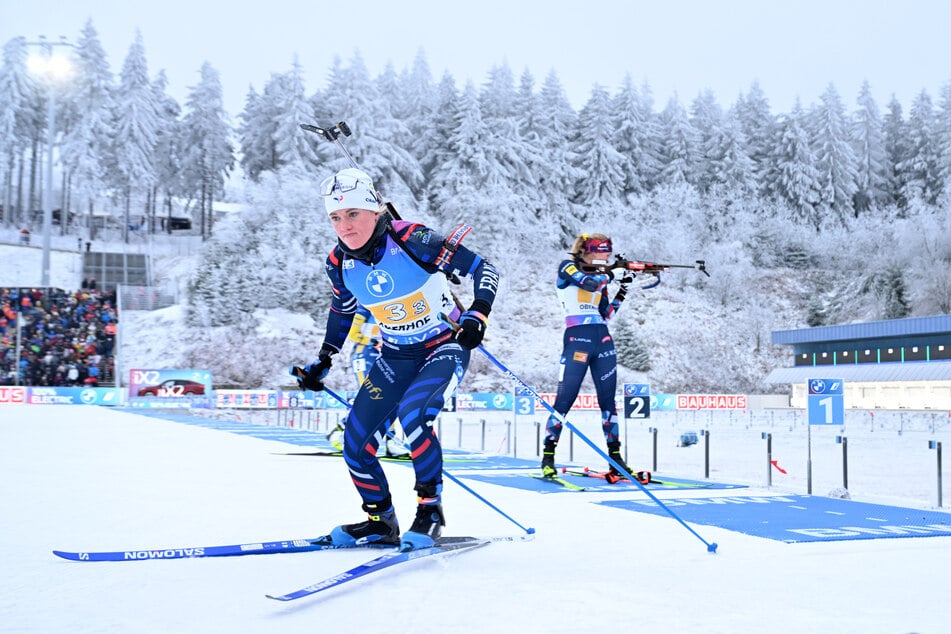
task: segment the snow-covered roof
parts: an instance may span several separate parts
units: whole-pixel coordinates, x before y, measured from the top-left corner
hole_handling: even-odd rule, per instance
[[[951,361],[933,361],[927,362],[892,363],[879,363],[839,365],[806,366],[774,369],[765,379],[765,383],[803,383],[812,378],[838,378],[848,382],[930,381],[941,380],[951,380]]]
[[[772,341],[776,344],[794,344],[904,337],[920,335],[938,335],[951,333],[951,315],[934,315],[936,316],[919,317],[840,325],[823,326],[801,329],[772,331]]]

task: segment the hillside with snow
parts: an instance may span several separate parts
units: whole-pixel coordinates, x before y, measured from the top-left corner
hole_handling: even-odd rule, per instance
[[[633,232],[617,218],[601,218],[598,227],[615,237],[615,250],[632,258],[688,263],[704,258],[711,277],[689,269],[670,269],[656,289],[632,290],[612,326],[619,357],[619,382],[650,382],[656,392],[767,393],[787,389],[762,382],[773,368],[790,365],[791,350],[770,344],[770,332],[816,324],[883,319],[897,300],[888,281],[897,272],[908,316],[936,313],[951,301],[951,253],[940,236],[949,234],[948,218],[929,212],[918,217],[893,219],[886,225],[860,223],[814,235],[801,227],[780,223],[734,224],[729,240],[711,241],[689,225],[690,215]],[[249,209],[218,224],[212,240],[187,253],[161,235],[135,247],[151,253],[154,284],[178,297],[177,305],[153,311],[124,311],[120,317],[120,366],[124,368],[210,368],[218,386],[275,387],[292,384],[286,369],[313,360],[321,343],[330,290],[322,263],[334,240],[322,212],[315,215],[311,186],[293,183],[272,191],[252,190]],[[528,219],[513,218],[508,236],[478,222],[466,244],[492,259],[503,275],[484,346],[525,381],[544,391],[556,390],[564,319],[554,291],[555,272],[566,248],[540,235]],[[15,232],[3,230],[0,247],[0,285],[39,285],[41,248],[15,246]],[[53,286],[78,288],[83,273],[73,237],[54,236],[51,264]],[[511,382],[481,355],[474,355],[462,389],[470,391],[509,391]],[[348,348],[335,365],[330,381],[339,389],[357,388],[346,362]],[[680,201],[653,197],[654,218]],[[420,215],[435,228],[454,227],[455,223]],[[126,244],[102,242],[98,249],[121,251]],[[456,290],[464,303],[469,290],[465,282]],[[880,247],[885,235],[890,247]]]

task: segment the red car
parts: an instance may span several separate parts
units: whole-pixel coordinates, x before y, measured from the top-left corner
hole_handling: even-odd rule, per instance
[[[189,395],[204,395],[205,391],[205,386],[201,383],[193,381],[181,379],[169,379],[157,385],[144,387],[137,392],[139,397],[151,396],[172,397],[179,397]]]

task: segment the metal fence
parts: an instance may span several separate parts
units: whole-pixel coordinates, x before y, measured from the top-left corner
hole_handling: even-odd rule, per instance
[[[647,419],[621,419],[622,452],[631,468],[677,477],[743,485],[799,494],[843,495],[868,501],[930,507],[942,506],[941,489],[950,482],[940,469],[940,445],[951,443],[951,417],[950,412],[845,410],[845,425],[831,427],[809,425],[806,410],[791,408],[737,411],[656,411]],[[516,416],[509,412],[442,412],[433,423],[444,447],[538,461],[548,415]],[[215,415],[232,417],[249,424],[293,427],[327,434],[346,414],[340,410],[219,410]],[[557,450],[556,463],[606,469],[603,459],[569,429],[565,429]],[[573,411],[567,417],[580,432],[603,448],[600,415],[598,411]],[[679,439],[685,432],[696,432],[700,442],[684,447]]]
[[[120,311],[127,310],[135,311],[139,310],[150,311],[168,307],[179,303],[179,298],[164,288],[144,285],[122,285],[118,286],[117,300]]]

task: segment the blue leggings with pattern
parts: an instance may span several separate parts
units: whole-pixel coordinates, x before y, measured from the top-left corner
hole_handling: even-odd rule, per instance
[[[553,409],[563,416],[570,410],[576,399],[585,376],[589,369],[594,383],[601,415],[603,432],[606,442],[618,441],[618,427],[615,395],[617,383],[617,363],[614,343],[606,325],[601,324],[570,326],[565,330],[561,360],[561,375]],[[561,420],[553,415],[548,418],[546,429],[546,440],[558,441],[563,427]]]
[[[384,345],[382,356],[373,364],[353,403],[344,432],[344,457],[354,484],[365,503],[382,502],[390,493],[388,483],[376,454],[379,447],[385,440],[388,423],[398,417],[410,446],[417,484],[442,484],[442,452],[440,443],[429,423],[439,414],[445,401],[462,379],[470,358],[470,352],[450,339],[436,346],[427,348],[424,343],[396,348]]]

